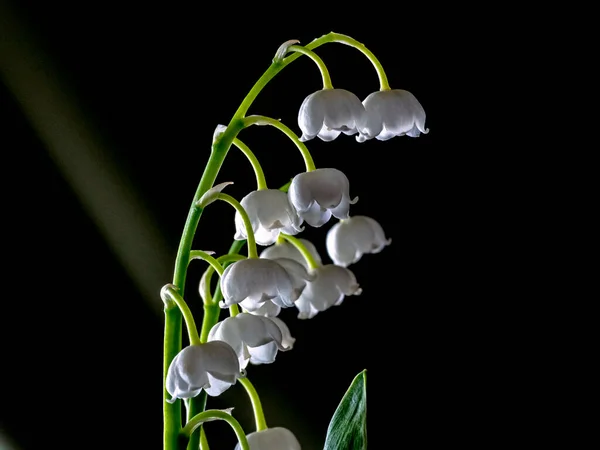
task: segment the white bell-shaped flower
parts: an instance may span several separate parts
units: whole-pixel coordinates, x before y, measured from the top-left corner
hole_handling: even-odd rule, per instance
[[[297,439],[291,431],[282,427],[275,427],[251,433],[246,436],[250,449],[251,450],[301,450],[301,446]],[[242,448],[239,441],[234,450],[241,450]]]
[[[299,312],[298,319],[309,319],[315,316],[319,312],[325,311],[332,306],[336,306],[341,304],[347,295],[360,295],[362,291],[352,271],[346,268],[332,264],[319,267],[311,271],[315,278],[313,281],[309,282],[295,304]]]
[[[254,191],[245,196],[240,202],[246,211],[249,217],[257,244],[266,246],[274,243],[281,232],[291,235],[295,235],[304,229],[301,226],[302,221],[289,201],[287,194],[279,190],[269,189],[261,189],[263,190]],[[236,211],[235,218],[236,231],[234,239],[239,240],[246,239],[247,235],[244,223],[240,214]]]
[[[300,251],[292,244],[286,241],[282,243],[277,243],[271,246],[267,247],[260,253],[260,257],[269,259],[286,258],[294,260],[303,265],[308,269],[308,264]],[[322,262],[321,258],[314,244],[307,240],[299,237],[299,240],[306,248],[313,257],[316,262],[320,265]]]
[[[172,397],[168,402],[172,403],[178,398],[185,399],[197,396],[203,388],[211,396],[218,396],[234,384],[241,375],[239,362],[236,353],[230,345],[220,340],[207,343],[187,346],[176,355],[169,367],[166,379],[166,389]]]
[[[391,239],[386,239],[385,234],[380,224],[372,218],[364,216],[353,216],[334,225],[327,233],[326,244],[327,251],[333,262],[337,265],[345,267],[360,260],[363,254],[369,253],[373,254],[382,251],[385,246],[391,244]]]
[[[278,350],[287,351],[291,348],[283,345],[283,334],[279,324],[269,318],[245,313],[240,313],[233,317],[226,318],[213,326],[209,332],[208,341],[222,341],[227,343],[233,348],[237,355],[241,369],[246,368],[249,362],[255,364],[265,364],[274,363]]]
[[[363,102],[367,115],[366,125],[355,139],[359,142],[374,138],[384,141],[396,136],[407,135],[411,137],[418,137],[421,133],[426,134],[430,131],[425,128],[426,115],[424,109],[413,94],[404,90],[397,89],[375,92],[369,95]]]
[[[280,264],[273,260],[258,258],[249,258],[249,259],[237,261],[227,267],[220,280],[220,284],[223,298],[219,305],[223,308],[239,303],[246,310],[251,312],[261,307],[265,302],[270,301],[281,307],[292,307],[304,288],[306,283],[301,283],[297,278],[289,274],[287,270]],[[291,260],[286,260],[292,263],[305,270],[303,266]]]
[[[240,304],[244,312],[248,312],[252,314],[267,317],[274,318],[280,314],[282,308],[271,301],[266,301],[257,308],[251,311],[244,309],[243,304]]]
[[[285,349],[286,351],[292,349],[296,340],[292,335],[287,325],[282,320],[277,317],[269,317],[279,328],[282,334],[281,344]]]
[[[310,225],[314,227],[319,227],[325,224],[330,219],[332,215],[339,219],[348,219],[350,205],[358,202],[358,197],[350,200],[348,178],[339,170],[331,168],[323,168],[301,173],[294,177],[288,189],[288,195],[290,202],[296,210],[299,216]]]
[[[301,141],[308,141],[317,136],[324,141],[331,141],[338,137],[341,132],[350,135],[363,131],[367,123],[367,118],[364,106],[356,95],[344,89],[324,89],[311,94],[305,98],[300,108],[298,116],[298,124],[302,132]]]

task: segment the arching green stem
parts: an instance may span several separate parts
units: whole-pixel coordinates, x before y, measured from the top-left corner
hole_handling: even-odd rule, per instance
[[[196,429],[208,420],[220,419],[226,421],[233,429],[243,450],[251,450],[247,440],[245,432],[237,420],[230,414],[226,412],[218,410],[207,410],[196,415],[190,420],[186,424],[181,431],[181,435],[189,439]]]
[[[225,130],[213,143],[211,153],[192,201],[184,227],[177,252],[173,276],[173,283],[178,289],[183,298],[190,250],[192,243],[203,209],[196,204],[205,192],[213,186],[221,166],[235,137],[244,126],[242,121],[253,102],[269,81],[285,67],[303,54],[297,52],[281,60],[274,61],[257,81],[239,106]],[[165,303],[165,318],[163,355],[163,438],[164,450],[178,450],[178,435],[181,424],[181,403],[179,399],[172,404],[168,402],[170,395],[166,388],[166,376],[171,362],[181,349],[182,316],[179,309],[170,303]],[[312,50],[328,42],[342,42],[356,47],[369,57],[370,52],[365,53],[366,48],[351,38],[335,33],[330,33],[311,42],[305,48]],[[382,89],[389,89],[385,73],[373,55],[370,59],[378,71]],[[198,450],[199,438],[190,440],[188,450]],[[194,397],[190,402],[192,411],[203,408]]]
[[[288,47],[288,51],[301,53],[311,58],[317,65],[321,73],[323,81],[323,89],[333,89],[329,72],[326,66],[322,60],[317,54],[310,50],[301,46],[293,45]]]
[[[301,153],[305,161],[306,171],[311,171],[315,170],[315,165],[311,155],[307,147],[291,129],[281,122],[275,119],[269,117],[258,115],[253,115],[245,118],[243,122],[245,128],[254,125],[270,125],[280,130],[294,142]]]
[[[250,399],[252,405],[255,418],[256,426],[256,431],[261,431],[267,429],[267,426],[260,398],[256,390],[253,385],[248,378],[239,378],[238,380],[243,386],[247,392]]]
[[[296,247],[299,250],[311,269],[317,268],[321,265],[319,265],[303,243],[296,238],[292,236],[282,233],[280,233],[280,237],[281,236]]]
[[[257,190],[267,189],[267,186],[263,170],[258,160],[254,154],[249,148],[249,147],[237,138],[232,141],[234,145],[243,152],[251,164],[254,170],[257,182]]]
[[[174,302],[178,307],[185,321],[188,332],[189,340],[191,345],[197,345],[201,343],[198,334],[194,318],[187,304],[174,285],[168,284],[162,288],[161,293],[162,300],[169,300]]]
[[[345,44],[354,47],[360,51],[370,60],[378,74],[380,85],[380,90],[390,90],[390,88],[387,77],[382,65],[372,52],[366,48],[363,44],[348,36],[333,32],[326,36],[330,36],[331,42],[336,42]],[[307,47],[311,47],[310,43]]]
[[[207,262],[216,270],[219,276],[222,276],[224,270],[220,263],[213,257],[207,253],[203,251],[198,250],[190,251],[190,261],[194,259],[202,259]]]
[[[248,246],[248,258],[257,258],[258,256],[256,244],[251,222],[247,213],[241,204],[235,199],[227,194],[220,193],[217,197],[217,199],[225,201],[234,207],[241,217],[243,221],[246,230]]]

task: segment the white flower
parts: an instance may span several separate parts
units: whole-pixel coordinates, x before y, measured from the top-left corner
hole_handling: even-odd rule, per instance
[[[292,348],[283,344],[283,334],[279,324],[268,318],[245,313],[240,313],[233,317],[226,318],[213,326],[208,337],[208,341],[223,341],[230,345],[236,353],[242,369],[246,368],[249,362],[255,364],[268,364],[274,362],[278,350],[286,351]]]
[[[364,130],[367,120],[365,109],[359,98],[355,94],[343,89],[324,89],[309,95],[303,102],[300,108],[298,118],[298,124],[302,132],[301,141],[307,141],[317,136],[324,141],[331,141],[338,137],[341,132],[351,135]]]
[[[359,261],[363,254],[368,253],[374,254],[380,252],[383,248],[391,243],[391,239],[386,239],[384,232],[379,223],[370,217],[362,216],[353,216],[336,224],[328,230],[326,241],[327,252],[335,264],[344,267]]]
[[[282,308],[293,306],[295,301],[305,287],[305,283],[301,283],[280,264],[273,260],[257,258],[251,258],[235,262],[226,268],[220,280],[220,284],[224,300],[220,302],[220,306],[224,308],[238,303],[246,310],[251,312],[260,308],[264,302],[271,301]],[[305,270],[300,264],[296,263],[299,268]],[[292,259],[287,261],[295,263]]]
[[[424,109],[412,93],[401,89],[373,92],[363,102],[368,118],[366,125],[355,139],[359,142],[374,138],[384,141],[396,136],[407,135],[411,137],[418,137],[421,133],[426,134],[430,131],[425,126],[426,115]]]
[[[264,249],[260,254],[260,257],[269,259],[286,258],[294,260],[303,265],[308,269],[309,266],[301,252],[292,244],[286,241],[282,243],[277,243]],[[313,257],[316,262],[320,265],[322,262],[321,258],[317,251],[315,246],[309,241],[300,237],[299,240],[306,248]]]
[[[262,245],[270,245],[274,243],[281,232],[291,235],[294,235],[303,230],[301,226],[302,221],[289,201],[287,194],[279,190],[269,189],[254,191],[245,196],[240,203],[246,211],[249,217],[257,244]],[[239,240],[246,239],[247,235],[243,220],[240,214],[236,211],[235,218],[236,232],[234,239]]]
[[[358,197],[350,200],[348,179],[341,171],[331,168],[324,168],[298,174],[293,179],[288,190],[288,195],[290,202],[296,210],[299,216],[310,225],[314,227],[319,227],[323,225],[330,219],[332,215],[339,219],[348,219],[350,205],[358,202]]]
[[[279,427],[275,427],[251,433],[246,436],[250,449],[251,450],[301,450],[300,444],[292,432],[285,428]],[[241,450],[242,448],[239,441],[234,450]]]
[[[315,316],[318,312],[322,312],[335,305],[340,305],[343,301],[346,295],[360,295],[361,290],[352,271],[348,269],[335,265],[332,264],[319,267],[311,271],[315,278],[313,281],[309,282],[295,304],[299,312],[298,319],[309,319]]]
[[[279,315],[282,308],[271,301],[266,301],[257,308],[251,311],[247,310],[242,306],[243,312],[248,312],[252,314],[267,317],[274,318]]]
[[[296,339],[292,337],[289,329],[285,323],[280,319],[276,317],[269,318],[278,326],[282,334],[282,339],[281,343],[283,347],[284,347],[286,351],[292,349]]]
[[[168,402],[173,403],[178,397],[182,399],[196,397],[203,388],[211,396],[218,396],[234,384],[241,375],[238,357],[230,345],[221,341],[214,341],[209,343],[187,346],[176,355],[169,367],[166,379],[166,389],[172,397]]]

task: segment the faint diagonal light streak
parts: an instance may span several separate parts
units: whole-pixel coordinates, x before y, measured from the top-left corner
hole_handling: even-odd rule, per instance
[[[104,148],[100,134],[78,109],[73,95],[60,82],[60,75],[41,51],[33,36],[6,3],[0,3],[0,75],[43,142],[52,159],[79,199],[82,206],[92,219],[106,241],[152,309],[158,313],[163,309],[159,296],[160,288],[171,279],[173,255],[141,201],[135,187],[128,180],[127,174],[110,158],[111,153]]]

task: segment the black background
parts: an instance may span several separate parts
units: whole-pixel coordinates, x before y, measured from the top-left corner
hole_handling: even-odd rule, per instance
[[[485,425],[490,396],[502,389],[488,384],[500,369],[487,361],[491,348],[478,333],[490,325],[501,286],[486,285],[486,304],[478,303],[486,273],[483,255],[491,245],[485,229],[496,219],[486,211],[488,195],[473,186],[496,161],[478,152],[481,142],[473,140],[461,112],[467,94],[460,90],[481,74],[460,69],[468,41],[459,27],[440,27],[442,13],[434,19],[419,9],[328,12],[301,5],[284,10],[259,4],[245,9],[226,4],[211,9],[173,4],[108,6],[104,3],[71,4],[20,2],[16,12],[60,72],[60,81],[74,93],[86,122],[101,131],[107,158],[117,161],[168,245],[173,262],[191,199],[208,158],[214,127],[228,120],[283,41],[295,38],[305,44],[331,30],[353,36],[374,51],[386,69],[392,87],[410,90],[425,107],[430,134],[359,144],[345,135],[328,144],[316,139],[308,143],[317,167],[337,167],[349,177],[352,195],[361,198],[350,212],[375,217],[394,242],[380,254],[366,256],[352,268],[364,293],[308,321],[298,321],[294,310],[281,313],[297,340],[294,350],[279,355],[276,364],[249,368],[248,374],[263,399],[268,425],[291,428],[307,450],[321,449],[329,419],[354,376],[365,367],[368,371],[369,441],[372,448],[424,448],[450,441],[464,445],[482,443],[479,432]],[[156,298],[144,298],[132,283],[55,164],[7,87],[0,86],[2,121],[0,139],[3,156],[5,265],[0,415],[2,428],[22,450],[42,448],[162,448],[162,317],[149,308],[147,301],[160,302],[158,290],[171,279],[156,280]],[[322,86],[319,73],[312,62],[302,57],[277,76],[260,95],[249,112],[279,118],[298,133],[296,119],[302,99]],[[261,159],[270,187],[278,187],[304,168],[296,148],[275,130],[257,126],[239,135]],[[350,47],[329,44],[317,50],[329,68],[334,86],[351,90],[361,99],[379,87],[370,62]],[[231,210],[217,206],[203,215],[194,248],[227,252],[234,230]],[[217,181],[234,181],[227,191],[239,199],[254,187],[253,172],[241,154],[232,149]],[[209,405],[219,408],[236,406],[234,413],[249,431],[253,425],[249,404],[241,386],[235,386]],[[232,449],[236,439],[224,423],[206,426],[212,449]],[[188,303],[198,306],[196,287],[204,265],[192,264],[188,278]],[[323,239],[332,223],[306,233],[328,262]]]

